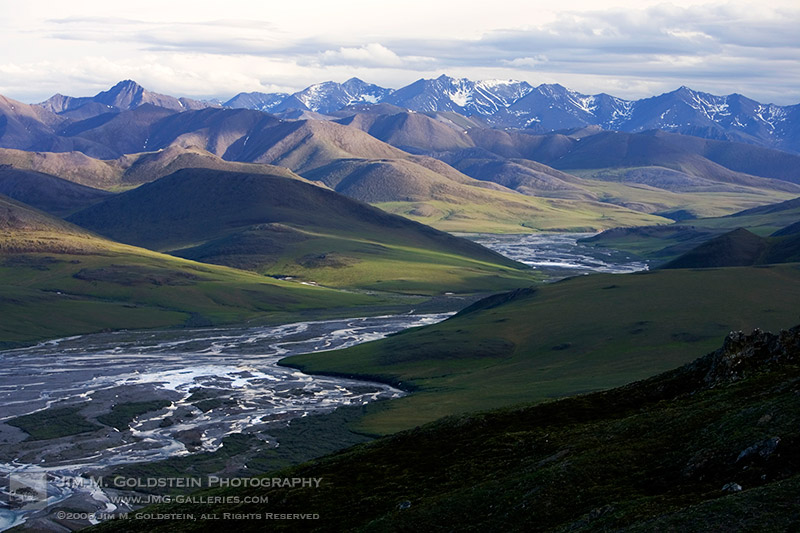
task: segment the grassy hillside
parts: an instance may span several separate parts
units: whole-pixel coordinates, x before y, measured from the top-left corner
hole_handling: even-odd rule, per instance
[[[584,241],[601,246],[627,251],[646,257],[664,261],[673,259],[715,237],[742,227],[759,236],[767,236],[778,232],[800,221],[800,198],[795,198],[790,200],[749,209],[725,216],[704,218],[689,218],[671,226],[612,229]]]
[[[304,179],[287,169],[270,165],[227,161],[205,150],[193,145],[183,146],[174,145],[156,152],[149,152],[127,155],[113,162],[117,166],[123,171],[120,177],[120,186],[127,188],[156,180],[183,169],[202,168],[224,171],[236,172],[259,173],[282,176],[300,180]]]
[[[105,161],[93,158],[79,152],[65,152],[61,153],[43,152],[35,152],[7,149],[0,149],[0,164],[9,165],[15,169],[33,171],[53,176],[86,186],[102,189],[109,189],[118,185],[123,171],[111,161]]]
[[[110,329],[239,323],[253,319],[274,321],[297,319],[307,312],[354,313],[359,306],[382,306],[393,303],[385,298],[349,293],[279,281],[252,273],[214,265],[207,265],[105,240],[67,223],[0,196],[0,317],[0,346],[11,346],[43,339]]]
[[[65,216],[98,202],[110,195],[107,191],[97,189],[81,185],[46,174],[32,171],[22,170],[0,164],[0,194],[7,196],[57,216]]]
[[[373,433],[387,433],[407,428],[447,415],[502,406],[522,401],[536,401],[622,385],[684,363],[714,347],[730,330],[787,327],[800,319],[800,268],[794,264],[762,268],[731,268],[707,270],[667,270],[629,275],[593,275],[580,277],[483,301],[442,323],[323,356],[311,354],[287,358],[284,363],[312,372],[373,376],[416,391],[413,395],[379,406],[372,406],[359,428]]]
[[[192,259],[254,270],[260,273],[332,286],[420,294],[496,291],[528,284],[535,278],[523,266],[476,244],[390,214],[316,186],[280,176],[220,172],[206,170],[184,170],[110,199],[70,217],[71,221],[119,241]]]
[[[622,226],[637,226],[669,222],[665,218],[635,211],[614,205],[599,202],[538,198],[520,195],[512,197],[492,191],[487,191],[480,200],[466,201],[457,198],[447,197],[418,202],[412,201],[378,202],[376,206],[388,212],[404,216],[412,220],[429,225],[443,231],[462,233],[476,232],[481,233],[506,233],[515,234],[539,231],[589,232]]]
[[[679,369],[622,388],[541,404],[446,419],[269,475],[273,477],[322,478],[320,488],[259,488],[214,490],[197,495],[209,498],[268,496],[269,504],[194,503],[151,506],[144,513],[190,513],[198,520],[118,520],[99,525],[92,531],[206,531],[212,522],[201,520],[200,514],[262,513],[262,520],[239,520],[235,527],[242,531],[262,531],[265,513],[317,513],[319,520],[269,520],[270,528],[280,531],[643,531],[790,531],[797,528],[800,479],[799,426],[800,328],[779,334],[730,335],[722,348]]]
[[[795,234],[781,235],[782,230],[772,237],[761,237],[742,228],[738,228],[701,244],[688,252],[662,266],[666,269],[683,268],[712,268],[716,267],[761,265],[800,261],[800,235]]]
[[[115,191],[128,189],[160,178],[185,168],[206,168],[225,171],[272,174],[303,180],[301,177],[284,168],[261,164],[227,161],[197,146],[189,144],[185,138],[182,144],[173,145],[161,150],[132,153],[115,159],[103,160],[93,158],[79,152],[54,153],[50,152],[29,152],[18,150],[0,149],[0,165],[10,171],[39,173],[96,189]]]
[[[570,230],[593,229],[663,222],[661,218],[634,212],[622,207],[576,198],[572,201],[536,199],[515,193],[497,183],[473,179],[444,163],[431,158],[412,155],[387,144],[355,127],[320,121],[300,121],[273,125],[249,136],[245,146],[234,145],[226,153],[226,158],[285,166],[309,179],[321,182],[341,193],[359,200],[373,203],[386,210],[432,226],[443,231],[524,233],[534,230]],[[448,126],[436,126],[451,131]]]

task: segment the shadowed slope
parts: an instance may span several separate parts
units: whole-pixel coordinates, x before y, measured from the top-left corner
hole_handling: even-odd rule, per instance
[[[321,519],[310,521],[312,531],[599,531],[784,531],[796,528],[800,474],[799,433],[800,327],[775,335],[758,331],[751,334],[730,333],[721,348],[682,367],[621,388],[546,403],[449,418],[272,474],[276,477],[322,479],[320,488],[290,490],[253,483],[249,489],[224,489],[203,493],[209,503],[269,497],[269,505],[210,503],[167,504],[148,508],[144,515],[191,513],[318,513]],[[205,522],[138,520],[108,521],[92,531],[168,531],[176,527],[193,532],[209,528]],[[259,531],[259,520],[237,522],[242,531]],[[293,521],[275,521],[277,530],[296,531]],[[370,505],[351,506],[355,498]]]
[[[758,236],[742,228],[740,228],[710,240],[661,267],[665,269],[688,268],[706,268],[732,266],[749,266],[759,263],[768,247],[767,239]]]
[[[768,237],[760,237],[742,228],[737,229],[708,241],[661,267],[665,269],[686,268],[707,268],[735,266],[765,265],[800,261],[800,234],[790,226]]]
[[[64,216],[98,202],[110,195],[108,192],[84,186],[46,174],[31,171],[19,170],[0,165],[0,193],[17,200],[57,216]]]
[[[725,216],[682,220],[677,224],[669,226],[656,226],[633,228],[615,228],[585,240],[596,245],[627,251],[646,257],[663,260],[674,259],[713,238],[741,227],[759,236],[765,236],[774,234],[788,227],[800,220],[800,198],[749,209]]]
[[[479,245],[390,214],[316,186],[287,177],[187,169],[118,196],[70,217],[71,221],[121,241],[196,259],[252,269],[274,275],[290,276],[337,285],[369,287],[377,289],[431,292],[454,290],[470,292],[523,283],[530,278],[518,269],[520,265]]]

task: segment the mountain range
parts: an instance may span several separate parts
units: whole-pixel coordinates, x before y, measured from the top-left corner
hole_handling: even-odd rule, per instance
[[[714,139],[730,140],[796,152],[800,151],[800,105],[783,106],[761,103],[739,94],[719,96],[693,90],[685,86],[671,92],[638,100],[626,100],[606,94],[585,95],[557,84],[543,84],[535,87],[523,81],[507,80],[491,80],[475,81],[443,75],[435,79],[421,79],[397,90],[386,89],[352,78],[341,84],[329,82],[314,85],[294,94],[242,93],[222,104],[231,107],[240,107],[278,113],[292,109],[329,113],[351,105],[385,103],[421,113],[455,112],[476,119],[494,127],[532,130],[538,133],[596,125],[606,130],[638,132],[656,129]]]
[[[421,79],[399,89],[386,88],[354,78],[341,83],[329,81],[312,85],[296,93],[240,93],[223,103],[174,97],[149,91],[128,79],[92,97],[74,97],[58,94],[35,106],[66,119],[79,120],[150,104],[175,111],[193,110],[211,107],[251,109],[296,118],[306,113],[329,115],[349,107],[387,104],[406,110],[438,116],[444,113],[456,113],[470,119],[470,123],[504,129],[520,129],[541,133],[593,126],[608,130],[636,133],[655,129],[712,139],[734,141],[800,153],[800,104],[784,106],[759,102],[739,94],[715,95],[682,87],[667,93],[637,100],[626,100],[605,93],[586,95],[557,84],[532,85],[524,81],[508,80],[471,80],[443,75],[434,79]],[[6,105],[14,105],[13,101],[0,98],[0,110]]]
[[[391,92],[353,78],[344,84],[324,83],[284,98],[277,114],[171,97],[149,91],[131,81],[124,81],[93,97],[77,98],[58,96],[35,106],[0,97],[0,164],[47,174],[105,190],[136,186],[187,167],[259,173],[258,165],[278,165],[301,177],[340,193],[446,231],[528,232],[532,230],[600,230],[618,226],[665,223],[671,217],[718,216],[800,195],[800,155],[761,146],[653,130],[635,133],[607,131],[595,125],[549,133],[494,127],[490,119],[525,102],[559,94],[552,86],[547,91],[519,82],[475,82],[438,77]],[[251,94],[239,98],[262,110],[273,98]],[[428,110],[418,113],[403,105]]]

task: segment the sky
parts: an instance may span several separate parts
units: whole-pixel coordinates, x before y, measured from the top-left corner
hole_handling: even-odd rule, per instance
[[[625,0],[560,2],[532,0],[474,1],[420,0],[386,3],[373,0],[227,1],[140,0],[136,2],[25,0],[0,0],[0,94],[27,103],[41,102],[55,93],[77,96],[91,96],[124,79],[133,79],[152,91],[179,96],[227,99],[240,92],[292,92],[323,81],[344,81],[354,76],[385,87],[399,88],[418,79],[446,75],[474,79],[518,79],[534,84],[557,83],[586,94],[604,92],[630,100],[665,93],[683,85],[714,94],[740,93],[765,103],[800,104],[800,3],[796,0],[734,0],[726,2]]]

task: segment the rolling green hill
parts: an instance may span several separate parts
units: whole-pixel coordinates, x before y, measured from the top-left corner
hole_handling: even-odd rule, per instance
[[[203,149],[191,146],[172,146],[156,152],[149,152],[127,155],[112,163],[121,169],[120,186],[124,188],[128,188],[153,181],[183,169],[203,168],[224,171],[276,175],[299,180],[304,179],[285,168],[269,165],[227,161]]]
[[[697,247],[660,267],[665,269],[684,268],[708,268],[732,266],[750,266],[759,264],[768,247],[767,240],[752,233],[743,228],[738,228],[701,244]]]
[[[770,237],[761,237],[742,228],[738,228],[701,244],[688,252],[660,267],[665,269],[686,268],[709,268],[733,266],[744,266],[761,265],[800,261],[800,235],[791,233],[785,235],[781,234],[782,230]]]
[[[92,188],[110,191],[125,190],[160,178],[186,168],[206,168],[225,171],[275,174],[302,180],[304,179],[284,168],[270,165],[227,161],[203,149],[193,145],[184,146],[174,145],[157,151],[133,153],[114,159],[107,160],[95,159],[78,152],[53,153],[49,152],[29,152],[18,150],[0,149],[0,165],[9,170],[34,172],[55,177]]]
[[[43,173],[86,186],[102,189],[112,188],[118,181],[120,172],[107,162],[92,158],[80,152],[66,152],[62,153],[36,152],[0,148],[0,165],[7,165],[12,168]]]
[[[583,242],[630,252],[645,257],[662,261],[669,261],[716,237],[739,228],[743,228],[759,236],[780,235],[781,230],[791,231],[788,227],[800,221],[800,197],[782,202],[756,207],[725,216],[682,220],[678,223],[670,226],[652,226],[633,228],[615,228],[584,240]]]
[[[230,488],[201,492],[193,503],[156,505],[143,510],[145,515],[191,513],[196,520],[115,520],[102,524],[91,531],[202,531],[214,524],[200,515],[261,514],[262,518],[236,521],[239,531],[262,531],[265,514],[317,513],[316,520],[270,520],[270,528],[279,531],[329,531],[391,532],[412,531],[638,531],[790,531],[798,527],[798,490],[800,486],[800,418],[800,327],[777,334],[733,332],[719,349],[681,368],[617,389],[545,403],[446,419],[278,472],[264,478],[321,478],[320,487],[290,489],[283,487]],[[269,504],[223,503],[232,499],[258,501],[257,496],[269,498]]]
[[[0,165],[0,194],[7,196],[59,217],[65,216],[102,200],[111,195],[106,191],[96,189],[78,184],[49,175],[33,171],[21,170],[8,166]]]
[[[800,268],[795,264],[777,266],[694,270],[662,270],[629,275],[590,275],[483,300],[444,322],[324,356],[311,354],[287,358],[285,363],[305,371],[365,376],[388,381],[415,392],[410,396],[379,406],[371,406],[358,428],[371,433],[388,433],[454,414],[509,405],[521,401],[538,401],[622,385],[690,361],[694,354],[710,351],[730,330],[787,327],[800,319]]]
[[[110,241],[0,195],[0,317],[0,346],[8,347],[44,339],[111,329],[240,323],[250,320],[273,321],[299,319],[308,313],[354,313],[361,306],[367,306],[364,312],[398,302],[375,296],[350,293],[286,282],[226,267],[203,264]]]
[[[523,266],[476,244],[390,214],[322,188],[280,175],[247,174],[198,169],[187,169],[119,195],[71,216],[70,221],[119,241],[201,261],[249,269],[265,274],[331,286],[419,294],[454,292],[469,293],[500,290],[529,284],[534,278]]]

